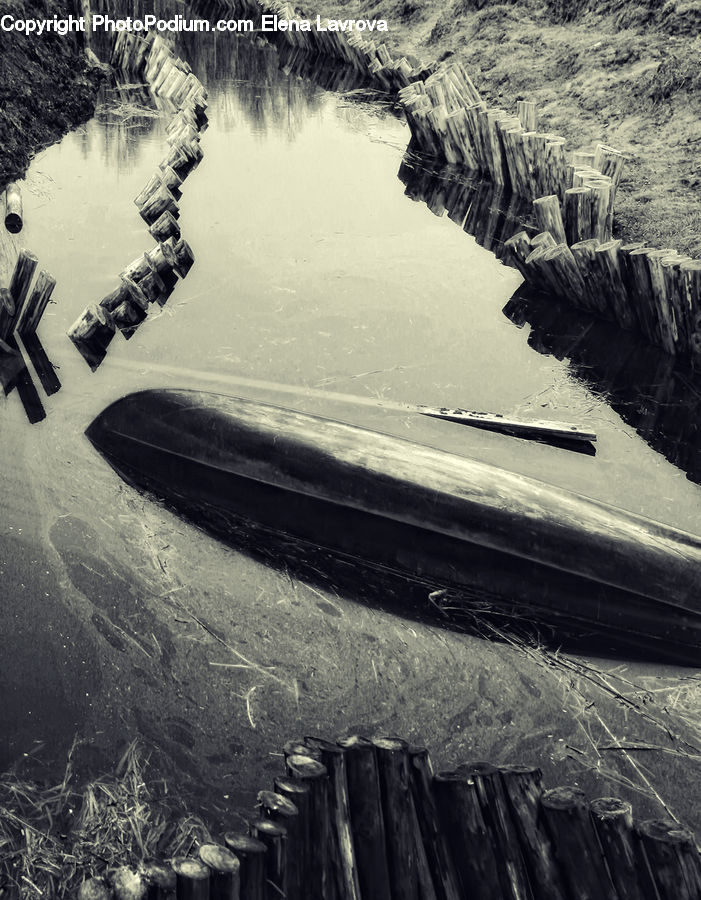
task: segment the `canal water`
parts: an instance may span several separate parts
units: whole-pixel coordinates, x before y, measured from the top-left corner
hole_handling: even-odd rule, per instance
[[[386,99],[372,96],[311,63],[304,71],[263,42],[249,37],[196,35],[178,48],[207,87],[209,125],[202,138],[204,160],[183,185],[180,224],[196,261],[163,308],[155,308],[129,341],[118,336],[94,373],[65,335],[74,319],[118,285],[118,273],[153,244],[133,202],[165,154],[167,120],[141,91],[105,86],[95,118],[35,157],[24,188],[26,225],[14,244],[30,249],[58,283],[38,336],[62,386],[47,396],[30,364],[28,372],[38,391],[11,389],[0,405],[2,520],[0,527],[0,689],[0,765],[30,757],[52,767],[77,735],[88,770],[109,766],[129,738],[141,736],[177,784],[194,786],[218,814],[244,806],[281,766],[280,747],[293,734],[391,731],[426,744],[443,765],[476,757],[542,763],[550,784],[569,779],[600,793],[630,792],[643,812],[659,814],[661,797],[673,812],[694,823],[687,787],[694,781],[699,696],[695,672],[606,658],[565,670],[546,654],[492,643],[363,602],[367,585],[358,582],[356,598],[295,575],[222,543],[123,483],[88,443],[83,431],[100,411],[127,392],[150,387],[200,388],[260,399],[338,418],[494,463],[696,532],[701,490],[641,429],[588,373],[599,370],[529,341],[528,318],[555,327],[534,300],[511,301],[521,277],[502,263],[435,199],[459,188],[470,198],[475,188],[406,153],[409,131]],[[401,403],[449,406],[577,422],[599,432],[595,457],[418,417],[395,407]],[[644,771],[632,754],[603,750],[623,741],[662,747],[646,754]],[[483,207],[488,218],[499,208],[497,197]]]

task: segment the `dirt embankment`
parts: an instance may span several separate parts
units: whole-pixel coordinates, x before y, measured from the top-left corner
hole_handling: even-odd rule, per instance
[[[513,110],[518,98],[538,101],[541,129],[565,135],[570,149],[593,148],[600,140],[625,152],[630,158],[618,198],[615,230],[620,236],[701,256],[701,0],[459,0],[316,0],[312,5],[329,18],[365,17],[387,19],[389,32],[381,37],[392,47],[413,53],[428,61],[456,58],[464,63],[487,103]]]
[[[93,114],[98,74],[86,64],[82,51],[81,36],[49,34],[29,37],[21,33],[0,31],[0,186],[24,173],[33,153],[56,140],[69,129]],[[0,0],[0,14],[10,13],[16,18],[66,18],[71,10],[69,0],[29,0],[10,3]]]

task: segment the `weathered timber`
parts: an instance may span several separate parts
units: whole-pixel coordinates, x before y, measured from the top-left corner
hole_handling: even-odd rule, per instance
[[[294,738],[285,742],[282,749],[285,759],[291,756],[299,755],[302,756],[307,756],[320,761],[321,755],[319,750],[307,744],[305,738]]]
[[[17,234],[22,230],[23,224],[23,211],[21,191],[19,184],[12,182],[6,186],[5,193],[5,226],[8,231],[13,234]]]
[[[329,801],[331,809],[330,832],[330,840],[329,844],[337,885],[338,896],[346,900],[360,900],[361,896],[350,818],[346,764],[346,750],[339,745],[316,737],[305,737],[306,744],[320,753],[320,760],[327,770],[329,778]]]
[[[168,865],[158,862],[148,862],[143,865],[142,870],[147,887],[146,900],[172,900],[175,893],[176,885],[176,875],[172,868]]]
[[[171,237],[175,237],[176,240],[180,238],[181,232],[177,221],[170,210],[165,210],[153,224],[149,227],[149,231],[156,241],[164,241]]]
[[[266,846],[265,863],[266,893],[267,900],[277,900],[281,897],[287,897],[287,832],[285,827],[267,819],[256,819],[250,823],[251,835]]]
[[[292,755],[286,758],[287,773],[291,777],[308,784],[310,793],[310,825],[311,857],[308,862],[307,887],[309,900],[336,900],[336,886],[331,872],[326,850],[329,844],[331,829],[328,799],[329,793],[329,780],[327,771],[321,762],[308,755]]]
[[[209,895],[209,900],[240,900],[240,863],[237,857],[226,847],[215,844],[200,845],[199,854],[200,860],[206,865],[210,872]]]
[[[523,127],[524,131],[529,132],[535,132],[537,129],[537,107],[534,101],[519,100],[517,103],[517,115]]]
[[[22,337],[22,341],[26,351],[34,367],[43,389],[47,396],[53,395],[59,391],[61,387],[61,383],[57,375],[54,367],[47,355],[39,339],[36,334],[29,334]]]
[[[143,203],[139,211],[141,216],[147,224],[151,225],[155,223],[165,211],[169,211],[176,219],[179,215],[178,203],[170,191],[162,182],[157,188]]]
[[[424,748],[409,748],[410,781],[412,797],[419,827],[421,840],[425,849],[429,869],[435,894],[438,900],[461,900],[458,876],[446,841],[441,829],[440,821],[433,793],[433,772],[428,751]]]
[[[561,214],[560,203],[559,199],[556,195],[544,196],[533,201],[533,209],[536,226],[541,233],[545,231],[550,232],[558,245],[566,242],[565,230]]]
[[[182,238],[176,242],[172,237],[165,243],[171,246],[175,255],[177,262],[176,268],[180,276],[184,278],[191,268],[194,263],[194,255],[190,246],[187,241]]]
[[[540,900],[568,900],[553,846],[545,829],[540,813],[540,799],[543,792],[541,770],[536,767],[518,765],[502,766],[500,772],[502,781],[512,817],[517,829],[520,844],[534,895]]]
[[[588,183],[591,193],[591,236],[602,242],[609,240],[611,236],[611,223],[609,217],[609,210],[611,198],[611,187],[610,182],[603,179],[590,179]]]
[[[147,886],[141,874],[137,872],[129,866],[121,866],[110,872],[109,877],[113,892],[114,900],[144,900],[146,894]]]
[[[265,859],[267,852],[267,848],[265,844],[251,836],[245,834],[233,832],[227,832],[224,836],[224,843],[236,856],[240,864],[239,876],[240,880],[240,900],[266,900],[266,887],[265,874],[266,868]]]
[[[419,865],[415,832],[412,824],[414,814],[411,793],[407,742],[394,738],[378,738],[372,741],[376,751],[382,803],[390,881],[393,900],[420,900]]]
[[[209,900],[210,869],[199,860],[189,857],[177,857],[171,863],[176,876],[176,894],[177,900]]]
[[[112,896],[112,892],[106,883],[102,878],[95,877],[85,880],[80,886],[77,893],[77,900],[111,900]]]
[[[8,288],[0,287],[0,340],[6,341],[12,332],[15,315],[15,302]]]
[[[74,342],[79,341],[91,344],[102,349],[106,348],[115,334],[115,325],[111,315],[104,309],[95,305],[88,306],[68,330],[68,335]]]
[[[346,768],[351,828],[360,888],[363,900],[391,900],[390,877],[386,849],[386,840],[376,750],[369,740],[355,735],[338,739],[339,746],[346,750]]]
[[[511,815],[505,791],[497,767],[485,762],[474,762],[459,766],[458,771],[467,775],[474,782],[483,817],[490,835],[504,898],[513,898],[513,900],[531,900],[531,893],[525,864],[521,853],[517,830]]]
[[[34,333],[37,328],[52,295],[56,282],[55,278],[45,271],[41,270],[36,280],[31,293],[26,302],[22,313],[17,324],[17,331],[23,337]]]
[[[651,288],[657,315],[657,321],[659,328],[660,345],[668,352],[674,354],[676,345],[677,334],[671,302],[667,292],[667,288],[661,263],[663,259],[676,252],[671,249],[667,248],[648,251],[646,255],[650,277]]]
[[[305,872],[302,864],[305,858],[306,849],[304,839],[304,830],[307,824],[300,816],[298,807],[287,797],[272,791],[262,791],[258,793],[257,802],[262,817],[269,819],[285,828],[287,835],[287,894],[288,900],[304,900]]]
[[[291,867],[290,876],[293,882],[299,878],[294,872],[306,874],[312,854],[315,850],[312,843],[312,817],[310,787],[306,782],[291,778],[277,776],[274,782],[275,795],[281,797],[294,806],[298,813],[294,829],[288,829],[288,863]],[[269,815],[266,809],[264,814]]]
[[[616,892],[609,875],[583,794],[580,790],[569,787],[559,787],[545,792],[541,799],[541,811],[550,837],[561,865],[570,900],[617,900]]]
[[[135,280],[127,275],[121,275],[120,278],[126,289],[131,303],[145,313],[149,310],[149,299],[145,292]],[[145,274],[142,279],[147,277]]]
[[[640,824],[637,829],[642,849],[647,860],[660,900],[697,900],[701,895],[701,865],[699,859],[699,852],[692,833],[677,822],[662,820],[650,820]]]
[[[608,306],[599,288],[598,279],[598,268],[595,255],[599,242],[595,237],[571,245],[570,250],[577,266],[584,285],[584,290],[580,298],[581,304],[584,308],[603,315],[608,315]]]
[[[10,322],[10,333],[13,331],[22,313],[32,279],[38,263],[37,256],[21,248],[9,286],[9,290],[15,304],[15,309]]]
[[[475,784],[464,772],[439,772],[434,779],[434,792],[442,830],[450,849],[454,865],[458,875],[463,896],[481,900],[502,900],[503,896],[493,849],[488,831],[483,817]]]
[[[622,327],[628,330],[637,327],[638,322],[636,313],[629,303],[628,294],[624,278],[624,271],[621,265],[619,251],[622,244],[622,240],[609,240],[599,245],[594,252],[595,267],[599,274],[599,285],[614,319]]]
[[[592,216],[591,210],[592,200],[590,187],[574,187],[565,190],[565,234],[567,244],[571,246],[576,243],[591,238]]]
[[[590,802],[589,809],[596,833],[607,864],[610,875],[617,892],[619,900],[645,900],[638,881],[638,860],[636,860],[636,838],[633,831],[633,822],[632,807],[629,803],[616,798],[599,798]]]

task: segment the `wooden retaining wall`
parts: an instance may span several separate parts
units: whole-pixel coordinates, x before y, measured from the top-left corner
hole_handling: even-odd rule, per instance
[[[194,256],[188,242],[182,237],[179,222],[179,202],[183,182],[204,158],[199,139],[206,123],[206,91],[188,65],[175,56],[169,44],[158,35],[150,34],[145,38],[123,31],[118,34],[112,53],[112,67],[129,77],[143,79],[154,97],[170,115],[167,127],[168,149],[156,172],[133,201],[156,243],[153,247],[127,265],[119,275],[119,284],[97,304],[87,307],[68,330],[68,335],[93,370],[100,365],[116,332],[128,340],[145,319],[152,304],[165,305],[179,278],[185,277],[194,263]]]
[[[536,244],[527,242],[527,234],[513,241],[503,261],[519,269],[528,283],[617,323],[622,328],[640,332],[647,340],[701,370],[701,261],[680,255],[672,249],[659,249],[612,239],[615,200],[625,161],[623,153],[600,142],[590,151],[573,151],[568,158],[565,137],[538,130],[538,115],[534,102],[519,100],[514,111],[489,107],[460,63],[454,61],[438,66],[403,57],[394,60],[386,45],[357,33],[312,32],[280,32],[276,39],[313,52],[327,54],[364,72],[382,89],[398,93],[412,134],[412,149],[485,177],[500,188],[530,200],[539,235]],[[266,11],[288,19],[305,17],[283,0],[205,0],[205,8],[241,9],[253,15]]]
[[[332,742],[312,737],[285,744],[285,772],[274,779],[271,790],[261,790],[247,832],[226,832],[219,843],[200,846],[193,855],[155,863],[147,861],[112,872],[108,879],[88,878],[77,892],[77,900],[122,900],[147,897],[181,900],[416,900],[689,900],[701,896],[701,859],[692,833],[675,821],[653,820],[634,823],[631,804],[611,797],[588,800],[579,788],[567,786],[545,790],[539,767],[468,762],[452,770],[434,773],[428,752],[397,738],[348,736]]]

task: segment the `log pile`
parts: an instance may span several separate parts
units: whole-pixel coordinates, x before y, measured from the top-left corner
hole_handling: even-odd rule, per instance
[[[112,870],[106,878],[87,878],[77,893],[77,900],[171,897],[177,900],[273,900],[536,900],[567,900],[574,897],[608,900],[680,900],[701,895],[701,858],[692,833],[675,821],[650,820],[635,824],[630,803],[609,797],[588,801],[580,789],[567,786],[546,790],[538,767],[472,762],[435,774],[427,751],[390,736],[370,740],[354,735],[331,742],[311,737],[285,745],[286,774],[275,779],[273,789],[259,792],[257,810],[250,818],[248,832],[225,832],[218,843],[201,845],[190,856]]]
[[[69,329],[68,335],[93,370],[100,365],[114,336],[118,331],[126,339],[131,338],[140,324],[145,320],[152,304],[164,305],[172,293],[179,277],[184,278],[194,262],[192,250],[181,234],[179,223],[179,203],[183,182],[204,158],[199,139],[206,122],[206,91],[188,65],[175,56],[167,42],[158,35],[141,38],[133,32],[120,31],[115,42],[112,55],[112,66],[129,78],[143,78],[152,93],[171,115],[166,129],[168,148],[156,172],[135,199],[135,204],[156,243],[152,248],[131,262],[119,275],[119,285],[98,303],[87,307]]]

